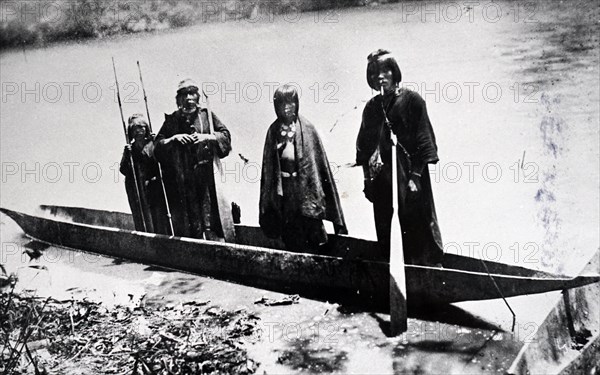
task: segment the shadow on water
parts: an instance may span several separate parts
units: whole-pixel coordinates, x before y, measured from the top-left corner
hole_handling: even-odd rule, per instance
[[[168,268],[166,268],[159,266],[152,265],[145,268],[144,267],[144,271],[157,272],[163,272],[168,273],[179,272]]]
[[[412,342],[402,345],[397,345],[393,350],[393,356],[395,359],[393,363],[394,374],[426,374],[437,373],[441,374],[464,373],[464,371],[456,371],[458,367],[462,367],[461,364],[475,357],[482,349],[481,344],[478,339],[471,343],[462,341],[450,340],[422,340],[420,341]],[[452,364],[449,364],[446,358],[453,357]]]
[[[347,351],[339,351],[327,346],[318,346],[319,338],[313,335],[312,337],[293,340],[290,344],[288,349],[282,350],[278,357],[277,362],[290,368],[296,370],[306,371],[312,373],[330,373],[336,371],[344,370],[344,364],[347,360]]]
[[[439,305],[437,306],[431,306],[415,308],[409,308],[408,317],[424,321],[434,322],[470,328],[502,332],[503,329],[454,305]],[[374,313],[369,315],[377,321],[381,330],[387,337],[391,337],[390,330],[390,324],[389,320],[385,319]],[[343,314],[345,310],[340,310]]]
[[[376,314],[374,313],[370,313],[370,316],[376,320],[382,332],[387,337],[392,337],[391,333],[390,332],[390,321],[388,320],[383,319]]]
[[[26,253],[30,258],[30,260],[34,260],[39,258],[42,256],[43,252],[44,251],[50,247],[50,245],[37,241],[33,240],[24,244],[23,247],[25,248],[24,253]]]
[[[105,265],[105,267],[113,266],[117,266],[125,264],[129,264],[134,263],[134,262],[121,258],[114,258],[111,262],[110,264]]]
[[[435,353],[439,352],[446,353],[451,353],[463,355],[474,355],[481,350],[481,343],[477,342],[467,345],[463,342],[456,340],[445,340],[441,341],[435,340],[423,340],[421,341],[413,342],[394,348],[394,356],[399,357],[406,355],[412,352],[420,352]]]
[[[428,374],[501,373],[505,373],[523,344],[514,339],[511,334],[505,334],[494,331],[461,329],[453,326],[441,327],[434,326],[427,328],[423,327],[406,334],[404,342],[396,344],[392,351],[394,359],[393,366],[395,374]]]
[[[34,251],[43,251],[50,247],[51,245],[41,242],[33,240],[31,240],[23,245],[25,248],[30,249]]]
[[[186,276],[175,276],[169,275],[158,284],[147,285],[146,289],[147,295],[146,302],[148,306],[162,306],[168,303],[178,304],[184,301],[194,301],[199,302],[202,306],[207,304],[211,301],[205,296],[200,296],[200,292],[202,291],[204,282],[199,280],[201,278]]]
[[[195,277],[190,277],[183,276],[163,281],[158,287],[163,295],[184,294],[192,294],[197,292],[201,290],[203,283],[199,278]]]
[[[435,321],[448,324],[452,324],[471,328],[489,330],[503,331],[503,329],[493,324],[454,305],[448,304],[450,305],[425,306],[417,308],[409,308],[409,317],[417,318],[417,319],[429,321]]]

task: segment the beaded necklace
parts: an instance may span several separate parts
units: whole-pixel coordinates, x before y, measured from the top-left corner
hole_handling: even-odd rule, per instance
[[[281,126],[281,130],[280,134],[285,140],[289,141],[293,141],[293,140],[295,136],[296,129],[296,125],[297,124],[293,123],[289,125],[282,124]]]

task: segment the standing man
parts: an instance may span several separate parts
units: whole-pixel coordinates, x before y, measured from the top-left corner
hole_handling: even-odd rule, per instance
[[[406,262],[420,264],[441,266],[443,255],[443,247],[434,204],[428,165],[439,162],[434,132],[428,116],[425,102],[419,94],[405,88],[398,88],[402,78],[400,69],[395,59],[388,51],[380,49],[368,55],[367,80],[370,87],[379,92],[383,88],[383,95],[377,95],[367,103],[363,112],[362,121],[356,144],[357,151],[356,160],[357,164],[363,166],[364,178],[364,192],[367,199],[373,203],[375,222],[378,241],[384,251],[389,251],[391,222],[393,216],[392,195],[391,147],[390,130],[395,133],[398,141],[397,150],[397,159],[398,170],[393,174],[397,175],[399,207],[398,216],[401,224],[403,245]]]
[[[155,152],[156,157],[164,167],[164,179],[171,210],[175,235],[210,240],[219,240],[224,236],[217,204],[213,166],[213,159],[215,155],[221,158],[227,157],[231,149],[231,139],[229,131],[213,112],[214,133],[210,133],[210,126],[207,108],[201,107],[199,86],[192,79],[185,79],[179,83],[176,96],[178,110],[169,115],[165,114],[165,121],[155,140],[156,147]]]

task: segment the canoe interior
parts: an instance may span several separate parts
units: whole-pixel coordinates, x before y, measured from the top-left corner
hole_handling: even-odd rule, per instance
[[[128,230],[135,230],[131,213],[116,212],[74,207],[41,205],[40,209],[43,216],[84,224]],[[330,242],[322,255],[332,256],[347,259],[357,259],[384,262],[388,262],[389,254],[381,252],[376,242],[347,236],[339,236],[330,234]],[[272,239],[265,236],[260,228],[237,224],[235,227],[237,244],[260,247],[271,249],[285,250],[282,240]],[[515,276],[540,278],[547,277],[556,277],[557,275],[541,271],[532,270],[527,268],[489,261],[485,261],[489,273]],[[444,255],[444,268],[481,273],[487,273],[486,268],[479,259],[448,253]]]

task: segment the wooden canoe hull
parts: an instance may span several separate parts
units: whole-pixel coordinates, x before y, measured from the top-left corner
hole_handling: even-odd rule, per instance
[[[0,210],[11,218],[32,238],[52,244],[104,255],[181,270],[275,291],[300,294],[306,297],[371,305],[385,309],[389,301],[389,267],[376,252],[376,242],[333,235],[331,255],[342,252],[345,256],[297,253],[276,249],[282,244],[262,236],[259,228],[236,226],[236,237],[240,245],[138,232],[130,230],[133,226],[130,214],[64,207],[42,206],[43,215],[31,215],[2,208]],[[406,264],[407,293],[409,304],[445,304],[460,301],[494,299],[500,297],[490,277],[484,270],[479,260],[447,253],[444,259],[444,268]],[[567,277],[494,262],[486,262],[489,270],[505,297],[573,288],[600,281],[600,276]],[[248,244],[271,245],[272,249]]]
[[[564,292],[555,306],[537,329],[536,333],[522,348],[510,367],[507,373],[516,375],[535,374],[591,374],[593,367],[598,365],[600,357],[600,283]],[[583,270],[584,274],[600,271],[600,250],[593,257]]]

